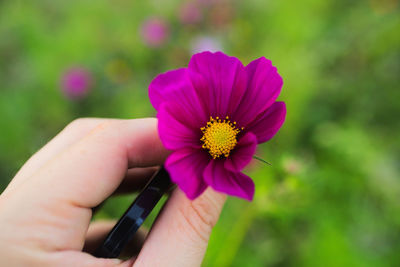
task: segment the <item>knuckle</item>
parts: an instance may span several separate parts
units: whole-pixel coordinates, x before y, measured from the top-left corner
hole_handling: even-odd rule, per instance
[[[118,120],[109,119],[89,118],[78,118],[69,123],[65,128],[65,131],[78,132],[86,132],[90,130],[106,129],[110,128],[111,123],[112,124],[116,124]]]
[[[87,118],[78,118],[76,119],[75,119],[67,125],[67,128],[78,128],[78,129],[82,127],[87,124],[87,122],[91,119]]]
[[[126,145],[123,140],[124,132],[124,122],[122,121],[108,119],[99,123],[87,133],[87,140],[102,146],[104,148],[108,149],[110,153],[119,151],[124,150]]]
[[[117,124],[120,122],[116,122],[112,120],[105,120],[101,122],[92,130],[95,132],[99,131],[100,132],[106,132],[115,127],[119,125]]]
[[[113,134],[115,135],[119,133],[120,123],[118,120],[110,119],[83,118],[80,118],[73,121],[69,124],[67,126],[63,131],[64,134],[67,134],[77,136],[81,138],[88,138],[93,141],[94,140],[103,143],[107,141],[111,138]]]
[[[74,120],[67,125],[63,131],[66,132],[81,132],[88,128],[89,122],[90,124],[91,119],[87,118],[79,118]]]
[[[106,138],[111,136],[110,135],[114,134],[114,135],[119,133],[120,132],[121,122],[114,120],[110,119],[106,119],[104,120],[96,123],[88,132],[88,136],[90,136],[93,138],[99,138],[103,140],[104,141],[109,139]]]

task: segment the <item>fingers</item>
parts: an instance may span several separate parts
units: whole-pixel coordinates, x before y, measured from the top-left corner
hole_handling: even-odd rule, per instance
[[[27,179],[32,175],[47,162],[53,157],[82,138],[101,123],[103,123],[106,121],[112,121],[110,119],[86,118],[82,118],[76,120],[72,122],[66,127],[55,137],[47,144],[43,147],[30,158],[18,172],[6,189],[5,192],[11,191],[20,184],[26,179]]]
[[[87,231],[92,213],[90,208],[98,205],[112,193],[119,185],[123,179],[129,166],[136,166],[141,167],[158,165],[163,163],[169,152],[164,149],[158,136],[156,119],[138,119],[136,120],[129,120],[107,121],[96,127],[80,140],[70,146],[47,162],[31,177],[18,186],[18,190],[12,190],[13,194],[8,194],[7,203],[13,203],[9,205],[0,205],[5,215],[3,219],[8,221],[9,225],[16,224],[29,218],[31,223],[25,226],[35,246],[43,246],[50,250],[82,250],[84,243],[84,238]],[[25,240],[27,234],[22,232],[9,234],[10,238]],[[16,211],[13,207],[20,207]]]
[[[204,256],[212,229],[219,217],[221,210],[226,199],[225,195],[216,192],[209,188],[199,197],[193,201],[189,200],[180,189],[176,189],[159,216],[148,237],[136,261],[134,266],[200,266]]]
[[[116,223],[116,221],[96,221],[91,224],[86,235],[86,239],[85,244],[83,250],[84,252],[93,253],[102,243],[110,231]],[[121,255],[121,258],[129,258],[137,255],[142,247],[147,234],[147,230],[142,227],[135,234],[131,241],[127,245]]]
[[[81,207],[93,207],[99,204],[113,192],[122,181],[129,166],[136,166],[141,167],[158,165],[163,163],[168,153],[162,145],[158,135],[156,119],[137,119],[102,123],[82,139],[55,157],[48,163],[31,179],[25,183],[27,187],[35,188],[35,192],[39,192],[40,196],[48,199],[63,199]],[[53,189],[48,191],[49,187]]]

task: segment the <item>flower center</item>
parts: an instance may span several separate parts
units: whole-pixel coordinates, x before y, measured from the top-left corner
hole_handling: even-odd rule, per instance
[[[223,156],[228,157],[231,150],[233,150],[237,143],[237,135],[243,128],[240,129],[236,128],[236,122],[230,122],[228,115],[223,121],[219,117],[213,118],[211,116],[206,126],[201,128],[203,135],[200,139],[203,143],[202,147],[208,150],[209,154],[215,159],[223,155]]]

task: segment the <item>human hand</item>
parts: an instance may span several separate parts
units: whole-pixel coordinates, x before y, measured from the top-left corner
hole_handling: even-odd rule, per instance
[[[155,165],[162,165],[169,152],[163,148],[158,136],[156,119],[116,120],[104,119],[79,119],[69,125],[51,141],[26,162],[0,197],[0,252],[1,266],[199,266],[204,256],[212,227],[216,223],[226,197],[210,189],[194,201],[190,201],[179,188],[175,189],[146,239],[138,256],[126,261],[96,258],[82,251],[86,240],[99,240],[111,229],[90,222],[93,207],[97,206],[118,189],[134,188],[153,172]]]

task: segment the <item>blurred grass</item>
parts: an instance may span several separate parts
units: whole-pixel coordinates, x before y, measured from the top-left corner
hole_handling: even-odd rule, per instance
[[[212,235],[204,266],[396,266],[400,264],[400,205],[400,139],[398,135],[400,128],[400,33],[399,1],[394,0],[344,1],[260,1],[226,1],[222,8],[208,7],[203,21],[196,25],[183,25],[177,17],[182,1],[105,1],[59,1],[41,0],[37,1],[0,1],[0,183],[2,190],[26,160],[74,118],[91,116],[102,117],[135,118],[155,115],[147,96],[147,85],[157,73],[186,65],[191,55],[191,40],[200,35],[217,37],[226,53],[240,58],[245,64],[260,56],[270,58],[277,67],[285,82],[281,98],[287,103],[288,113],[286,124],[273,140],[260,146],[257,154],[273,164],[268,166],[256,161],[246,171],[256,181],[256,197],[252,203],[230,198]],[[94,85],[88,97],[80,101],[70,101],[61,92],[60,80],[66,69],[81,65],[93,73]],[[171,32],[170,40],[159,48],[149,48],[141,41],[140,24],[150,16],[164,17],[169,23]],[[111,199],[98,216],[102,218],[118,218],[134,196]]]

